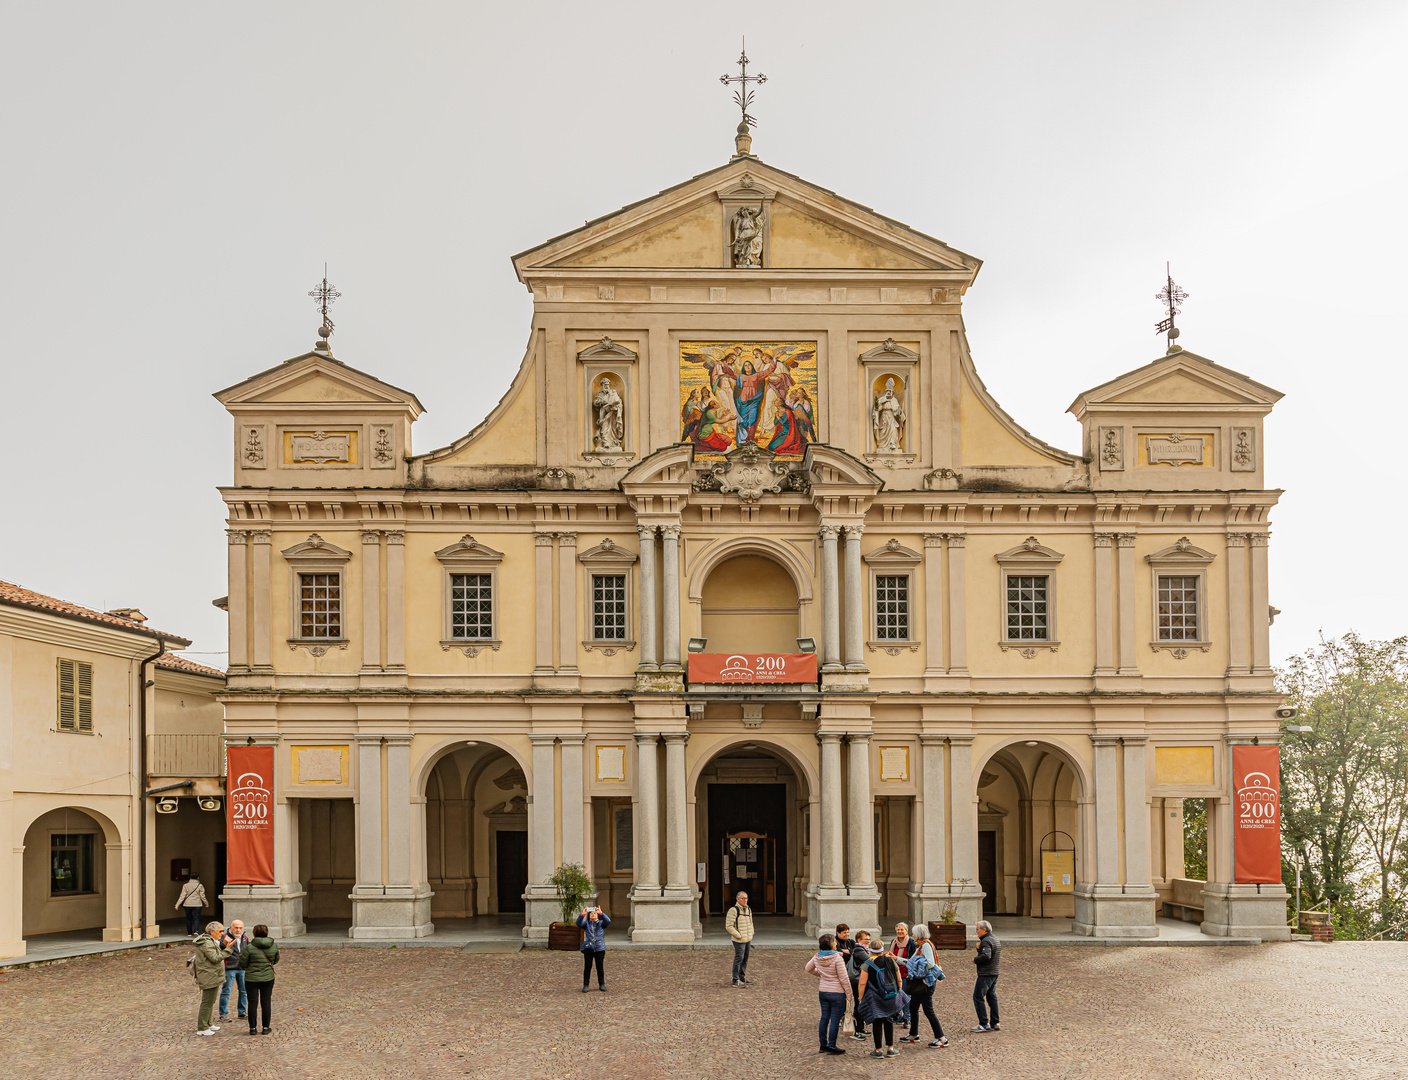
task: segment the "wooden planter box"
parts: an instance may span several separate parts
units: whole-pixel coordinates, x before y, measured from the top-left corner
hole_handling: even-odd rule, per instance
[[[967,950],[966,924],[959,922],[948,923],[935,922],[929,922],[929,928],[935,949]]]
[[[548,940],[548,946],[549,950],[577,951],[582,940],[582,932],[575,924],[555,922],[550,925]]]

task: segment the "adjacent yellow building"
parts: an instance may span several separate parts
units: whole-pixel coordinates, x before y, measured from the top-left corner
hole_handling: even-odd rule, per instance
[[[1204,931],[1285,937],[1284,889],[1231,884],[1229,745],[1279,737],[1268,640],[1267,518],[1280,493],[1263,488],[1263,419],[1281,395],[1261,383],[1178,348],[1074,398],[1081,452],[1069,454],[1033,438],[993,401],[973,365],[962,311],[979,259],[741,152],[722,166],[518,255],[513,266],[535,303],[527,350],[508,392],[464,438],[424,454],[412,451],[416,395],[335,360],[328,342],[218,393],[235,422],[228,506],[230,665],[224,704],[230,739],[276,746],[275,883],[226,888],[228,909],[292,936],[311,918],[343,919],[355,939],[432,934],[436,919],[522,912],[525,937],[543,938],[558,912],[548,877],[563,862],[587,866],[603,906],[640,941],[687,942],[744,887],[760,912],[804,916],[809,928],[935,918],[950,903],[970,925],[984,912],[1071,915],[1080,934],[1153,937],[1156,906],[1182,872],[1182,800],[1208,799],[1211,843]],[[749,682],[688,681],[693,654],[742,658]],[[817,651],[819,682],[762,682],[775,656]]]

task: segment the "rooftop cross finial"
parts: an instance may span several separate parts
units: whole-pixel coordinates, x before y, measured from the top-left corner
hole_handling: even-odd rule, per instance
[[[749,83],[764,84],[768,77],[762,73],[752,76],[748,75],[747,70],[749,59],[746,54],[746,39],[745,37],[737,64],[740,68],[740,75],[732,76],[727,74],[720,76],[720,82],[726,85],[733,83],[739,84],[733,95],[734,102],[740,107],[741,119],[736,132],[736,147],[737,155],[748,155],[751,147],[751,136],[748,129],[757,126],[757,121],[748,111],[754,99],[755,91],[749,88]]]
[[[1167,333],[1168,353],[1179,351],[1180,347],[1174,344],[1180,333],[1175,324],[1176,317],[1180,310],[1182,302],[1190,295],[1176,285],[1171,277],[1171,270],[1166,262],[1167,281],[1164,288],[1156,295],[1156,299],[1166,302],[1168,313],[1167,317],[1156,324],[1156,333]]]
[[[326,263],[322,283],[308,294],[319,308],[322,315],[322,324],[319,330],[320,342],[325,346],[328,338],[334,331],[334,325],[328,314],[329,307],[342,294],[329,284],[327,277],[327,268]]]

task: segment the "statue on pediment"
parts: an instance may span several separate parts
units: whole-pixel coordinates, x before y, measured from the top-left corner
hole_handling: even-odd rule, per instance
[[[602,377],[599,384],[599,390],[592,402],[595,416],[594,450],[599,451],[619,451],[623,449],[624,427],[624,411],[622,399],[607,377]]]
[[[887,378],[883,390],[875,399],[872,410],[872,422],[876,451],[880,453],[903,453],[903,426],[906,420],[902,403],[895,393],[895,378]]]
[[[761,268],[763,261],[763,247],[764,211],[761,206],[755,208],[745,206],[736,211],[732,219],[732,247],[733,267],[738,268]]]

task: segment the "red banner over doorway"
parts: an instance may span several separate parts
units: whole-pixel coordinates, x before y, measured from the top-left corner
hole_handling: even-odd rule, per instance
[[[1278,884],[1282,882],[1280,805],[1279,794],[1279,748],[1274,746],[1251,746],[1237,745],[1232,748],[1234,807],[1234,882],[1250,884]]]
[[[766,683],[800,684],[818,682],[817,658],[815,653],[779,654],[719,654],[697,653],[688,657],[688,681],[692,683],[744,685]]]
[[[273,832],[274,748],[267,746],[228,747],[227,807],[227,884],[273,884],[274,841]]]

